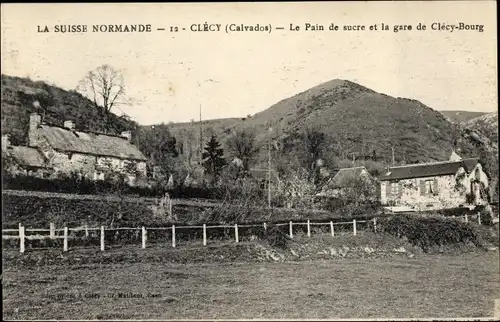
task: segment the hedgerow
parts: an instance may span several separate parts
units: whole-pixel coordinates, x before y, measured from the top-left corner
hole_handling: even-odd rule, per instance
[[[413,215],[397,215],[397,216],[381,219],[379,222],[380,232],[386,233],[400,238],[404,238],[414,245],[420,247],[424,252],[428,252],[433,246],[460,245],[472,244],[477,247],[483,247],[477,232],[472,225],[457,220],[437,217],[425,217]]]

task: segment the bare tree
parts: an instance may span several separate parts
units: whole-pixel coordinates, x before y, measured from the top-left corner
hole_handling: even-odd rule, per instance
[[[106,121],[110,113],[112,108],[126,103],[126,94],[123,76],[122,72],[106,64],[98,67],[93,71],[89,71],[85,77],[80,81],[76,91],[88,98],[94,103],[95,107],[101,111]]]
[[[257,155],[259,149],[256,147],[255,132],[247,130],[237,130],[227,141],[227,149],[231,156],[237,158],[241,160],[243,164],[243,170],[248,172],[250,165]]]

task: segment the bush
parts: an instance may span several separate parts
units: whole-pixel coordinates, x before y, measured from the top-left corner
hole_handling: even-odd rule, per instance
[[[271,246],[276,247],[283,249],[287,248],[288,245],[291,239],[290,238],[288,234],[283,231],[279,226],[272,226],[268,228],[264,234],[264,240],[266,240]]]
[[[412,244],[421,248],[424,252],[428,252],[433,246],[441,246],[465,244],[473,244],[478,247],[482,247],[477,234],[472,225],[455,220],[433,217],[421,217],[413,215],[399,215],[394,217],[384,218],[379,221],[379,225],[381,231],[400,238],[405,238]]]

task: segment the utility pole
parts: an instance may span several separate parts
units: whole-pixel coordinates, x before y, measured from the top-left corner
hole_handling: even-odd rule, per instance
[[[200,144],[199,153],[200,161],[200,165],[202,164],[202,160],[203,142],[202,125],[202,120],[201,107],[201,103],[200,105],[199,114],[200,132]]]
[[[392,156],[392,166],[395,166],[395,159],[394,148],[391,144]]]
[[[268,145],[268,207],[270,210],[271,206],[271,142],[269,142]]]

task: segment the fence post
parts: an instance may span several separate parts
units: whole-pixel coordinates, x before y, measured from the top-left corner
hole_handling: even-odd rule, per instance
[[[264,232],[268,231],[267,230],[267,225],[264,221],[263,225],[264,227]]]
[[[88,226],[86,223],[84,229],[85,227],[85,237],[87,237],[88,239],[89,235]]]
[[[478,224],[481,225],[481,214],[482,213],[478,212]]]
[[[356,220],[354,218],[353,223],[353,235],[356,236],[357,232],[356,224]]]
[[[373,218],[373,225],[374,231],[376,234],[377,230],[377,223],[376,218]]]
[[[144,226],[142,226],[142,247],[143,249],[146,248],[147,231],[146,230]]]
[[[291,220],[289,223],[289,234],[290,238],[293,238],[293,230],[292,226],[293,224]]]
[[[330,221],[331,236],[334,237],[334,228],[333,221]]]
[[[310,220],[307,220],[307,236],[310,237],[311,237],[310,224]]]
[[[25,229],[24,227],[20,225],[19,228],[20,247],[20,252],[23,253],[25,252]]]
[[[55,237],[55,224],[51,222],[50,225],[50,231],[49,235],[51,239],[54,239]]]
[[[175,229],[175,225],[172,225],[172,247],[175,248],[176,246],[176,242]]]
[[[63,250],[64,252],[68,251],[68,227],[64,227],[64,235],[63,246]]]
[[[101,251],[104,251],[105,249],[105,231],[104,226],[101,226],[100,241],[100,247]]]
[[[203,224],[203,245],[206,246],[207,244],[206,226],[206,224]]]
[[[235,240],[237,244],[239,241],[238,226],[236,223],[234,227],[235,231]]]
[[[468,223],[468,217],[466,213],[465,215],[465,219],[464,217],[465,223]]]

